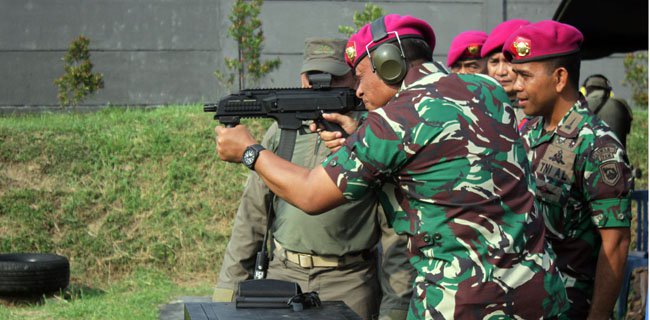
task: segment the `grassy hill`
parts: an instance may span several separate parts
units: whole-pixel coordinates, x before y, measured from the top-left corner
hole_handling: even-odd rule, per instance
[[[230,222],[235,212],[247,172],[245,167],[219,161],[214,151],[214,120],[197,105],[146,109],[111,108],[95,113],[77,114],[73,113],[43,114],[0,118],[0,252],[38,251],[61,253],[71,260],[73,278],[80,281],[97,280],[106,281],[130,271],[136,265],[166,270],[171,275],[194,273],[214,274],[230,233]],[[647,185],[647,112],[636,112],[632,135],[628,138],[631,162],[645,173],[637,185]],[[247,121],[259,137],[269,121]]]
[[[225,163],[219,160],[214,151],[214,127],[217,123],[197,105],[146,109],[111,108],[94,113],[63,113],[0,117],[0,252],[54,252],[69,257],[71,264],[71,281],[79,286],[105,288],[108,284],[127,279],[137,270],[154,270],[175,281],[194,279],[210,284],[214,283],[231,228],[231,223],[248,170],[244,166]],[[643,178],[637,181],[637,186],[647,186],[648,112],[635,111],[633,131],[628,140],[630,161],[643,172]],[[247,123],[259,137],[269,121],[251,121]]]
[[[216,122],[197,105],[153,109],[112,109],[86,114],[46,114],[0,118],[0,252],[19,252],[23,251],[56,252],[70,258],[73,281],[88,282],[112,281],[139,266],[164,270],[171,276],[187,274],[214,276],[229,236],[230,225],[247,172],[245,167],[221,162],[215,154],[213,128]],[[264,131],[256,122],[250,124],[258,132]]]

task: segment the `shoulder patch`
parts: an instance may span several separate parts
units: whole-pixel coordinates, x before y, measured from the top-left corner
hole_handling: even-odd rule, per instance
[[[617,152],[619,148],[616,146],[612,144],[607,144],[607,145],[595,149],[592,154],[592,158],[597,161],[602,162],[606,162],[604,161],[615,159]]]
[[[599,168],[601,175],[602,180],[606,185],[613,186],[620,180],[621,176],[621,171],[617,162],[610,162],[602,164]]]

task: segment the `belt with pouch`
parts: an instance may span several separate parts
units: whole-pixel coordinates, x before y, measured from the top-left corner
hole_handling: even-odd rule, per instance
[[[365,250],[360,252],[338,256],[322,256],[296,252],[285,249],[274,239],[275,250],[276,250],[280,253],[280,257],[288,261],[298,265],[303,268],[329,267],[333,268],[340,267],[360,262],[367,261],[370,257],[373,251],[371,250]]]

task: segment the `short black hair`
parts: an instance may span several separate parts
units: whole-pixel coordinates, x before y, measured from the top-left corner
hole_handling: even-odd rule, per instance
[[[574,53],[572,54],[566,55],[553,58],[547,60],[548,71],[551,72],[558,68],[563,67],[567,70],[568,74],[568,81],[576,90],[579,88],[580,66],[581,62],[580,58],[579,53]]]

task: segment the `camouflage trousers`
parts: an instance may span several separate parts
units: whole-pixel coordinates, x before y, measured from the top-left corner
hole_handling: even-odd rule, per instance
[[[565,274],[562,274],[570,306],[567,312],[566,311],[563,319],[586,319],[588,315],[591,304],[591,300],[593,293],[593,288],[594,282],[590,281],[578,280]]]
[[[408,319],[557,319],[566,308],[566,294],[558,274],[536,273],[530,280],[515,274],[516,270],[508,277],[520,277],[521,286],[514,288],[505,288],[497,275],[477,276],[486,272],[492,272],[486,267],[472,265],[472,261],[458,259],[450,261],[425,257],[419,255],[411,258],[411,262],[418,272],[414,285],[414,291],[409,308]]]

